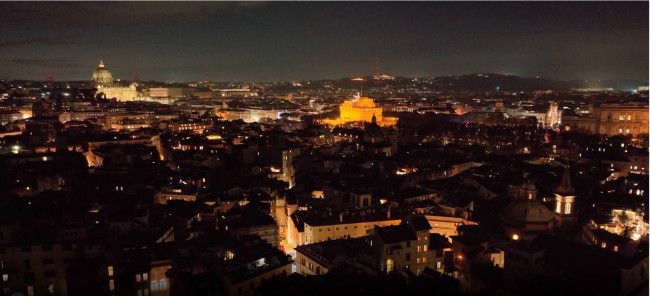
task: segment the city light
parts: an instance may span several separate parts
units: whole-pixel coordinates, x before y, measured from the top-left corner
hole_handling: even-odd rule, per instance
[[[3,64],[0,70],[0,157],[4,183],[0,181],[0,295],[258,295],[365,294],[462,295],[494,293],[504,295],[569,293],[625,296],[647,290],[650,226],[648,213],[650,132],[649,116],[647,2],[568,3],[336,2],[274,3],[76,2],[66,3],[0,2],[0,11],[7,11],[2,27]]]

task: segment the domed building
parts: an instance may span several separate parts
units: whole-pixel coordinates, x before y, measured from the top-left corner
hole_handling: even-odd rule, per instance
[[[520,239],[533,239],[537,234],[550,232],[553,228],[555,223],[555,216],[553,212],[537,200],[537,190],[534,184],[530,180],[521,186],[517,198],[505,207],[502,211],[500,217],[504,229],[507,236],[515,240]]]
[[[109,87],[113,85],[113,79],[112,75],[105,67],[102,60],[100,62],[99,66],[93,74],[93,78],[92,79],[96,87]]]

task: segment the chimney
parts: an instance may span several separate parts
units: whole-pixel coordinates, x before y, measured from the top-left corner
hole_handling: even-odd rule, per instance
[[[340,213],[339,216],[339,222],[342,223],[343,223],[343,213]]]

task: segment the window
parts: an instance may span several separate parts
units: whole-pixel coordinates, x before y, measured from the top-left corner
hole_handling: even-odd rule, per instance
[[[30,296],[34,296],[34,287],[32,285],[28,285],[30,286],[27,286],[27,295]]]
[[[149,290],[148,289],[144,289],[144,295],[147,296],[149,295]]]
[[[114,281],[115,280],[111,279],[109,281],[109,289],[110,291],[114,291],[115,287],[114,286]]]
[[[25,268],[26,270],[30,270],[31,268],[31,261],[29,260],[25,260]]]
[[[387,259],[386,264],[386,270],[388,274],[390,272],[393,271],[394,266],[393,265],[393,260],[391,259]]]
[[[601,245],[602,248],[606,248],[606,242],[602,242]]]
[[[113,266],[108,266],[107,270],[108,276],[113,276]]]
[[[158,291],[159,287],[159,283],[155,280],[153,280],[150,285],[151,291]]]
[[[138,290],[137,292],[137,296],[142,296],[143,294],[142,290]]]
[[[140,282],[141,280],[141,275],[140,274],[136,274],[136,282]]]
[[[417,248],[417,252],[420,252],[421,250],[421,248],[418,244]]]
[[[426,245],[423,246],[423,251],[426,251],[424,252],[428,251],[428,246]]]
[[[51,270],[47,270],[49,271],[45,271],[44,276],[47,278],[51,278],[55,277],[55,271]]]
[[[168,288],[168,284],[166,280],[167,279],[161,279],[160,282],[160,290],[166,290]]]
[[[406,242],[406,247],[410,247],[410,242]]]
[[[142,276],[144,281],[148,281],[148,273],[143,273]]]
[[[301,258],[301,265],[303,265],[304,267],[305,263],[305,258]]]
[[[436,269],[441,269],[442,267],[442,266],[441,262],[437,261],[439,262],[436,262]]]
[[[406,253],[406,261],[410,261],[411,258],[410,253]]]
[[[619,250],[618,246],[614,246],[614,251],[617,252],[618,252],[618,248]]]
[[[426,263],[427,262],[427,258],[425,257],[423,257],[422,260],[423,263]]]
[[[8,274],[2,274],[2,280],[3,282],[7,282],[8,280]]]

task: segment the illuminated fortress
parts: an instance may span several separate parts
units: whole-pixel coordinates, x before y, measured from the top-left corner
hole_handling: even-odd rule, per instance
[[[375,116],[377,124],[381,126],[388,126],[395,125],[398,119],[394,117],[384,117],[382,113],[384,108],[380,107],[377,107],[373,99],[367,97],[363,97],[357,100],[350,100],[343,102],[340,106],[340,117],[337,119],[327,119],[322,122],[332,125],[337,125],[352,122],[372,122],[372,117]]]

